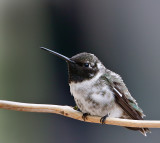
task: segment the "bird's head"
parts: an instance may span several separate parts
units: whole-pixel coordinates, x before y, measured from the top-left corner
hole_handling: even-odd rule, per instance
[[[95,55],[90,53],[81,53],[74,56],[70,58],[67,57],[58,53],[43,47],[40,48],[50,52],[51,53],[57,56],[66,61],[68,65],[69,81],[69,82],[73,82],[77,83],[78,82],[82,82],[82,81],[91,79],[97,75],[97,73],[101,71],[102,70],[104,70],[104,66],[103,65]]]

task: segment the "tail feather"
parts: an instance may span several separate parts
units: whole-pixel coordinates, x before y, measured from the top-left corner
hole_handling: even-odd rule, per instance
[[[147,136],[147,133],[151,133],[151,131],[147,128],[142,128],[138,130],[145,136]]]
[[[151,131],[147,128],[137,128],[129,127],[125,127],[128,129],[136,131],[138,130],[145,136],[147,136],[147,133],[151,133]]]

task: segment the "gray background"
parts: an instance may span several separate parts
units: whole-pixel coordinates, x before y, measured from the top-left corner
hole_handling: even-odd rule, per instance
[[[70,95],[68,83],[67,67],[65,62],[39,49],[39,47],[44,46],[57,51],[69,57],[84,51],[96,54],[106,67],[120,74],[123,78],[131,93],[137,100],[140,106],[144,111],[147,116],[146,119],[160,120],[159,107],[160,94],[159,96],[160,67],[160,1],[156,0],[136,0],[132,1],[128,0],[52,0],[0,0],[0,99],[23,102],[36,103],[66,105],[74,106],[75,104],[72,96]],[[159,142],[160,129],[151,129],[152,133],[145,137],[138,132],[131,131],[118,126],[114,126],[86,123],[75,120],[58,115],[52,114],[30,113],[2,110],[0,112],[0,142],[5,143],[71,143],[79,143],[83,142],[102,143],[110,142],[114,143],[118,142],[123,143],[128,142],[155,143]]]

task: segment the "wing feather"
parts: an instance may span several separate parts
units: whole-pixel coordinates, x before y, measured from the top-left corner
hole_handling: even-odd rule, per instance
[[[108,76],[106,77],[106,74],[105,77],[107,81],[115,96],[115,100],[116,102],[124,111],[131,119],[136,120],[143,120],[143,115],[144,117],[143,111],[139,108],[137,103],[135,99],[129,94],[130,95],[125,95],[125,93],[120,90],[117,85],[119,85],[119,84],[125,88],[126,88],[127,91],[127,89],[125,85],[126,84],[122,84],[123,82],[123,81],[119,75],[120,80],[121,81],[117,82],[110,80],[112,78],[107,78]],[[134,130],[139,130],[142,134],[146,136],[146,133],[151,131],[147,128],[128,128]],[[114,75],[118,76],[117,74]],[[112,75],[109,76],[110,77]],[[104,78],[103,76],[102,78]]]
[[[112,87],[115,97],[117,103],[130,117],[135,120],[143,120],[143,119],[137,111],[129,104],[129,100],[126,98],[124,94],[120,92],[118,88],[114,87]]]

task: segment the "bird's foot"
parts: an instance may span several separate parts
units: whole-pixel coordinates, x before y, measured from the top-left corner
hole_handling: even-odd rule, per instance
[[[87,113],[83,113],[82,118],[84,121],[86,120],[88,115],[90,114]]]
[[[105,121],[108,116],[107,114],[106,116],[105,116],[100,119],[100,123],[103,124],[105,124]]]

